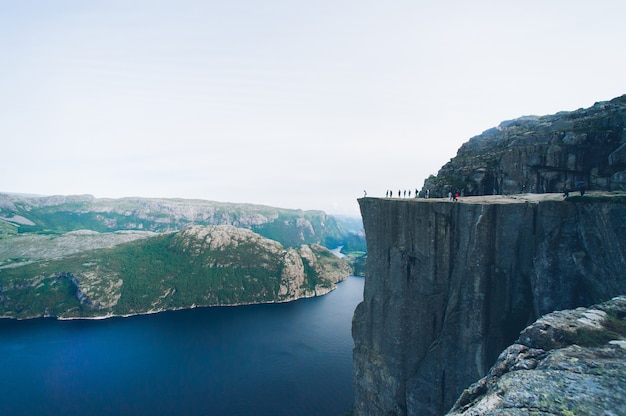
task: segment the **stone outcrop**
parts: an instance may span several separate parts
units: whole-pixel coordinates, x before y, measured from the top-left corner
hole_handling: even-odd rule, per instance
[[[451,416],[485,416],[489,415],[512,416],[523,414],[578,415],[576,416],[626,415],[626,317],[626,297],[617,297],[605,303],[588,308],[553,312],[543,317],[523,331],[517,341],[503,352],[485,377],[465,390],[449,414]]]
[[[457,155],[441,168],[436,177],[432,176],[425,181],[424,189],[430,189],[431,196],[444,196],[457,190],[463,195],[476,195],[561,192],[565,189],[575,190],[581,185],[589,189],[611,191],[626,190],[626,95],[605,102],[599,102],[589,108],[543,116],[527,116],[505,122],[472,138],[459,149]]]
[[[518,337],[520,331],[539,317],[552,311],[591,305],[626,293],[626,205],[623,195],[603,195],[592,193],[589,197],[564,200],[560,195],[550,194],[461,198],[458,203],[434,199],[400,200],[365,198],[359,200],[366,234],[368,252],[364,299],[357,308],[353,319],[355,415],[441,415],[450,409],[464,389],[485,375],[500,353]]]

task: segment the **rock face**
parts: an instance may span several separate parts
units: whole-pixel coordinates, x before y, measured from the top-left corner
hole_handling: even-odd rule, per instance
[[[523,331],[517,341],[502,353],[488,375],[464,391],[449,415],[454,416],[481,416],[490,415],[511,416],[523,414],[553,414],[587,416],[604,415],[626,415],[626,312],[626,297],[619,297],[594,307],[554,312],[543,317]]]
[[[572,190],[583,184],[587,189],[611,191],[626,189],[626,94],[607,102],[600,102],[589,108],[543,116],[527,116],[505,122],[472,138],[460,148],[456,156],[440,169],[436,177],[430,177],[425,181],[424,189],[430,189],[431,196],[444,196],[457,190],[464,195],[476,195],[559,192],[566,188]]]
[[[462,198],[458,203],[435,199],[391,200],[367,198],[359,200],[366,234],[368,252],[364,299],[356,309],[353,321],[354,357],[355,415],[440,415],[449,410],[464,389],[485,375],[502,350],[516,339],[520,331],[540,316],[556,310],[587,306],[626,293],[626,205],[622,196],[604,197],[593,194],[588,198],[563,200],[560,195]]]

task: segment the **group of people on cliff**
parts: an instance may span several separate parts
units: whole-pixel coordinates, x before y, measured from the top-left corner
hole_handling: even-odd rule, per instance
[[[457,201],[460,195],[458,190],[454,192],[454,193],[450,191],[448,193],[448,200],[451,201]]]
[[[415,191],[412,195],[412,190],[409,189],[408,192],[406,189],[397,191],[397,197],[400,198],[410,198],[414,195],[414,198],[418,198],[420,195],[420,191],[416,188],[415,187]],[[385,197],[388,198],[393,198],[394,196],[394,191],[390,190],[387,190],[386,193]],[[424,198],[429,198],[430,194],[430,192],[428,189],[423,192],[424,196]]]
[[[414,194],[413,194],[411,190],[398,190],[396,194],[391,190],[387,190],[385,196],[387,198],[392,198],[396,195],[399,198],[411,198],[412,194],[416,198],[419,198],[421,194],[426,199],[430,198],[430,189],[426,189],[421,192],[416,188]],[[454,192],[448,192],[448,201],[457,201],[460,196],[460,192],[457,190]]]

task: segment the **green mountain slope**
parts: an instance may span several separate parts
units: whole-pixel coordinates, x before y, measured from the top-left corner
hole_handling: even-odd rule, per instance
[[[326,293],[351,273],[350,265],[319,245],[303,245],[297,249],[288,247],[248,230],[229,226],[191,226],[179,232],[149,236],[107,248],[83,251],[54,259],[48,258],[31,263],[0,268],[0,316],[21,319],[48,316],[64,318],[97,317],[150,313],[165,310],[203,306],[244,304],[287,301]]]

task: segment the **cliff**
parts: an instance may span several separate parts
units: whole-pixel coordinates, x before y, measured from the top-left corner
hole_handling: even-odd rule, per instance
[[[365,229],[368,252],[364,299],[356,309],[353,321],[354,355],[355,415],[441,415],[450,409],[465,388],[485,375],[502,350],[514,341],[522,329],[539,317],[552,311],[590,305],[626,293],[626,222],[626,203],[623,195],[593,193],[589,196],[566,199],[554,194],[462,198],[458,203],[434,199],[400,200],[365,198],[359,200]]]
[[[425,181],[423,189],[430,189],[431,196],[445,196],[449,192],[459,191],[463,195],[475,195],[562,192],[564,188],[572,190],[583,184],[588,189],[609,191],[626,190],[626,95],[608,101],[599,102],[588,108],[542,116],[527,116],[507,121],[472,138],[459,149],[457,155],[441,168],[436,177],[432,176]]]

